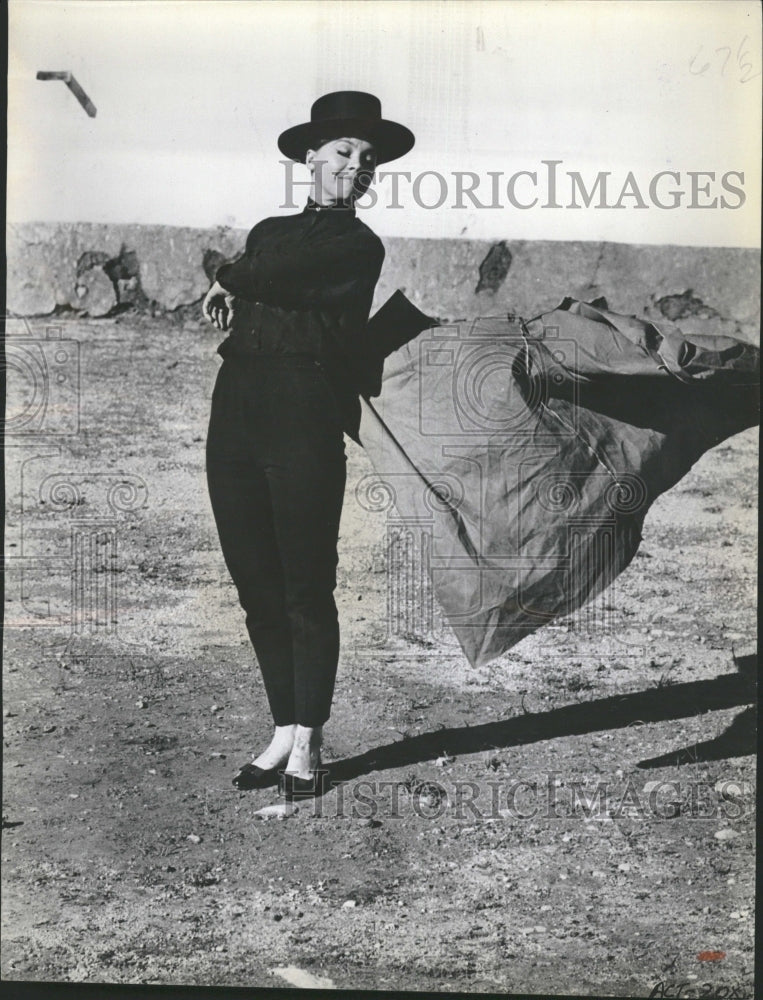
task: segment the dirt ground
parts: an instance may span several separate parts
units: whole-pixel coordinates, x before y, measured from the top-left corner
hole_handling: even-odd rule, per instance
[[[269,738],[269,715],[239,607],[219,550],[204,478],[204,440],[220,335],[191,316],[150,320],[126,314],[112,320],[58,322],[69,357],[79,356],[79,431],[73,435],[63,401],[7,441],[7,485],[2,878],[4,979],[251,986],[321,985],[339,988],[628,996],[666,995],[684,982],[683,996],[753,997],[755,668],[755,619],[757,431],[744,432],[709,453],[648,515],[641,552],[607,595],[601,614],[561,621],[526,640],[487,668],[471,670],[443,623],[388,627],[388,515],[363,509],[354,490],[373,468],[350,440],[337,595],[343,630],[336,702],[325,736],[332,791],[285,819],[260,819],[255,812],[278,799],[275,791],[238,792],[230,782],[239,765]],[[35,322],[32,335],[46,338],[46,324]]]

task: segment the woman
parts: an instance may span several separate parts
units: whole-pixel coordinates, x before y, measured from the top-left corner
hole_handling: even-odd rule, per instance
[[[275,728],[271,743],[233,778],[238,787],[268,787],[283,773],[286,795],[314,790],[323,729],[330,713],[339,653],[339,627],[333,592],[336,585],[337,543],[346,472],[343,430],[356,439],[360,415],[359,393],[373,392],[380,380],[383,353],[372,344],[366,323],[384,256],[381,240],[355,216],[355,202],[370,186],[376,166],[404,155],[414,146],[414,135],[404,126],[382,118],[380,101],[370,94],[348,91],[327,94],[312,104],[311,121],[288,129],[277,140],[282,154],[307,164],[311,173],[310,197],[301,214],[267,218],[251,229],[243,256],[219,269],[202,307],[206,318],[230,334],[217,350],[224,359],[214,388],[207,444],[207,472],[209,491],[223,554],[246,615],[246,625],[260,666]]]

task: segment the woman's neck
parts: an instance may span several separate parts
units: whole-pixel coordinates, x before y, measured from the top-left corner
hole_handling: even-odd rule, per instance
[[[307,199],[308,207],[324,210],[339,209],[354,209],[355,205],[355,199],[354,195],[347,199],[338,199],[328,200],[324,198],[316,197],[316,192],[312,186]]]

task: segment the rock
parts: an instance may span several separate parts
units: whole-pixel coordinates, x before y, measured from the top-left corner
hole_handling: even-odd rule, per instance
[[[737,838],[741,835],[736,831],[730,828],[723,828],[723,829],[716,831],[714,835],[715,839],[722,841],[729,841]]]
[[[75,307],[84,311],[86,315],[97,318],[106,316],[117,304],[117,296],[112,282],[101,267],[94,267],[83,274],[77,279],[71,298],[71,302]]]
[[[207,248],[204,252],[202,259],[202,266],[208,282],[211,285],[215,279],[217,270],[224,264],[228,262],[228,258],[217,250]]]
[[[147,232],[134,242],[141,264],[141,284],[146,295],[160,303],[166,309],[173,310],[182,305],[197,302],[206,294],[210,284],[204,265],[206,260],[208,268],[211,260],[231,259],[239,254],[243,248],[244,240],[241,234],[231,234],[221,241],[218,235],[209,231],[169,227],[132,227],[136,230],[151,230],[150,239]],[[210,246],[210,242],[223,243],[221,250]]]
[[[76,277],[79,278],[90,270],[96,267],[101,267],[109,261],[109,254],[99,251],[87,251],[77,260],[76,273]]]
[[[115,288],[119,305],[124,306],[128,305],[140,308],[144,308],[149,304],[141,285],[140,274],[140,263],[138,253],[133,249],[123,242],[117,255],[107,261],[103,266],[103,270],[110,279]]]
[[[45,315],[51,313],[58,303],[56,292],[57,281],[55,271],[48,260],[45,250],[46,240],[41,228],[33,225],[21,226],[8,225],[7,238],[6,308],[10,313],[24,316]]]
[[[280,977],[293,986],[304,989],[334,989],[336,988],[332,980],[326,977],[322,977],[318,976],[294,966],[289,966],[285,967],[275,967],[270,970],[271,973]]]
[[[43,267],[36,269],[37,281],[24,276],[13,282],[9,273],[7,288],[7,310],[18,315],[29,316],[47,315],[53,312],[57,304],[50,273]]]
[[[284,802],[263,807],[254,813],[254,818],[260,820],[281,819],[285,819],[295,814],[299,811],[299,807],[291,803]]]
[[[88,247],[90,231],[100,228],[103,241],[108,242],[107,227],[94,227],[86,224],[78,225],[34,223],[8,226],[7,250],[8,265],[7,282],[8,293],[7,308],[24,315],[42,315],[51,313],[57,305],[79,308],[74,289],[77,279],[77,264]]]
[[[344,901],[341,908],[344,909],[351,909],[357,907],[357,901],[352,899],[347,899],[349,900]]]
[[[503,283],[509,271],[512,260],[512,255],[504,239],[492,246],[484,259],[479,265],[479,280],[475,290],[475,294],[485,291],[495,293]]]

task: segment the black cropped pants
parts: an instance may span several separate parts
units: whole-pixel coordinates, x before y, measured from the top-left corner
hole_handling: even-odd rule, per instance
[[[339,655],[339,628],[335,600],[338,534],[346,477],[346,459],[342,426],[336,396],[320,363],[301,355],[260,355],[226,357],[218,373],[213,395],[206,449],[207,482],[223,555],[246,616],[246,624],[261,671],[275,725],[321,726],[329,719]]]

